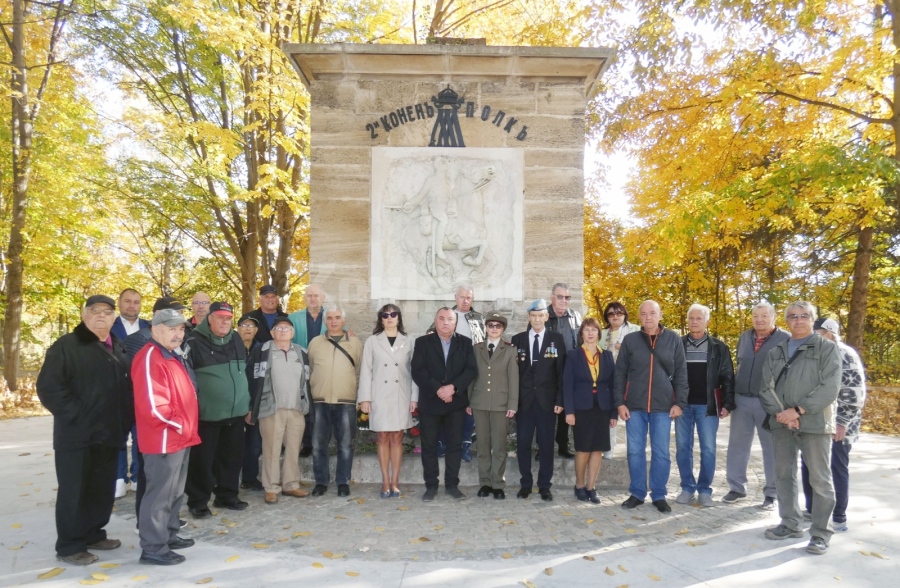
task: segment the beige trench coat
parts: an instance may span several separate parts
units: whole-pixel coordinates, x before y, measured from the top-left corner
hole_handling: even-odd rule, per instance
[[[367,339],[363,350],[360,375],[358,402],[372,402],[369,417],[369,426],[371,431],[397,431],[409,429],[413,424],[409,406],[411,401],[418,401],[418,388],[412,380],[410,368],[415,339],[399,333],[392,348],[389,343],[387,336],[382,332]]]

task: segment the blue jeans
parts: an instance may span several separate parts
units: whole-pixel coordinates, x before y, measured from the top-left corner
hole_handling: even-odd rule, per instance
[[[117,464],[117,479],[124,479],[126,483],[136,481],[138,476],[138,470],[139,466],[138,457],[139,450],[136,432],[136,426],[132,425],[130,432],[132,439],[132,449],[131,447],[132,459],[130,469],[128,462],[127,437],[126,438],[126,446],[121,449],[118,453]]]
[[[675,422],[676,446],[676,459],[680,474],[682,490],[691,493],[712,494],[711,483],[714,475],[716,462],[716,436],[719,424],[718,416],[707,416],[707,406],[703,404],[691,404]],[[695,427],[699,438],[700,452],[701,456],[699,473],[696,479],[693,473],[693,462],[694,431]]]
[[[645,500],[647,493],[647,473],[646,450],[647,437],[649,432],[651,448],[650,483],[650,495],[652,501],[665,499],[667,493],[666,486],[668,481],[671,464],[669,453],[671,421],[668,413],[648,413],[640,411],[630,411],[630,419],[626,421],[627,447],[627,454],[630,478],[629,493],[639,500]]]
[[[338,485],[348,485],[350,481],[357,425],[357,412],[356,405],[350,404],[331,404],[316,402],[314,406],[315,416],[315,425],[313,435],[313,468],[316,484],[327,486],[330,478],[328,447],[333,432],[337,449],[337,462],[335,472],[335,480]]]

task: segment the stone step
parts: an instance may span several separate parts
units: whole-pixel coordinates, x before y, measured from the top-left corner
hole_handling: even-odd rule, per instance
[[[629,481],[628,470],[624,446],[616,448],[612,459],[603,459],[597,484],[598,488],[627,488]],[[366,484],[382,482],[381,472],[376,455],[370,454],[354,455],[351,478],[354,483]],[[555,456],[552,483],[558,487],[575,487],[575,459],[566,459]],[[423,484],[421,457],[417,454],[404,454],[399,478],[402,484]],[[459,478],[461,486],[479,486],[477,456],[473,455],[473,461],[461,463]],[[520,477],[517,458],[511,455],[507,460],[507,466],[505,476],[508,487],[518,488]],[[314,480],[312,468],[312,458],[300,458],[302,480],[310,482]],[[330,465],[330,478],[333,486],[336,456],[329,457]],[[532,459],[532,475],[536,481],[538,470],[538,463]],[[439,464],[443,476],[444,460],[440,457]]]

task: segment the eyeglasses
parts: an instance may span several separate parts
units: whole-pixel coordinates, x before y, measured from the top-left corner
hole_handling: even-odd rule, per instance
[[[192,301],[191,303],[192,305],[196,305],[203,306],[210,305],[210,301]]]
[[[555,295],[555,298],[559,300],[564,300],[568,301],[572,299],[571,295]]]
[[[272,330],[276,331],[285,332],[290,330],[293,328],[290,326],[277,326]]]
[[[812,318],[812,315],[811,315],[807,313],[802,313],[804,314],[792,314],[787,316],[787,320],[795,321],[796,320],[800,319],[804,320],[808,320]]]
[[[392,312],[383,312],[381,313],[381,317],[382,319],[395,318],[397,317],[399,313],[395,311],[390,311]]]
[[[113,309],[93,306],[88,309],[92,315],[98,316],[102,315],[103,316],[112,316],[115,312]]]
[[[258,328],[256,324],[254,323],[244,323],[239,325],[240,328]]]
[[[615,316],[624,315],[624,312],[621,310],[610,310],[607,314],[606,316],[609,317]]]
[[[503,328],[503,327],[502,323],[492,322],[490,323],[486,323],[486,327],[490,329],[499,328]]]

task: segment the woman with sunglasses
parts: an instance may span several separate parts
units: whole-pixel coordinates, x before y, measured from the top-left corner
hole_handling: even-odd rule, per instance
[[[604,318],[607,328],[603,329],[600,335],[599,346],[602,351],[610,350],[615,363],[622,341],[626,335],[632,332],[640,331],[640,325],[633,324],[628,321],[628,313],[623,304],[619,302],[613,302],[608,304],[604,312]],[[610,450],[604,453],[604,457],[610,458],[613,450],[616,446],[616,429],[610,428]]]
[[[361,366],[358,400],[361,411],[369,415],[369,428],[377,433],[377,453],[383,479],[381,498],[400,497],[399,480],[403,448],[402,444],[403,432],[413,426],[412,413],[416,410],[418,398],[418,388],[412,380],[410,366],[413,353],[414,339],[406,335],[400,309],[392,304],[387,304],[378,311],[373,336],[366,339]]]

